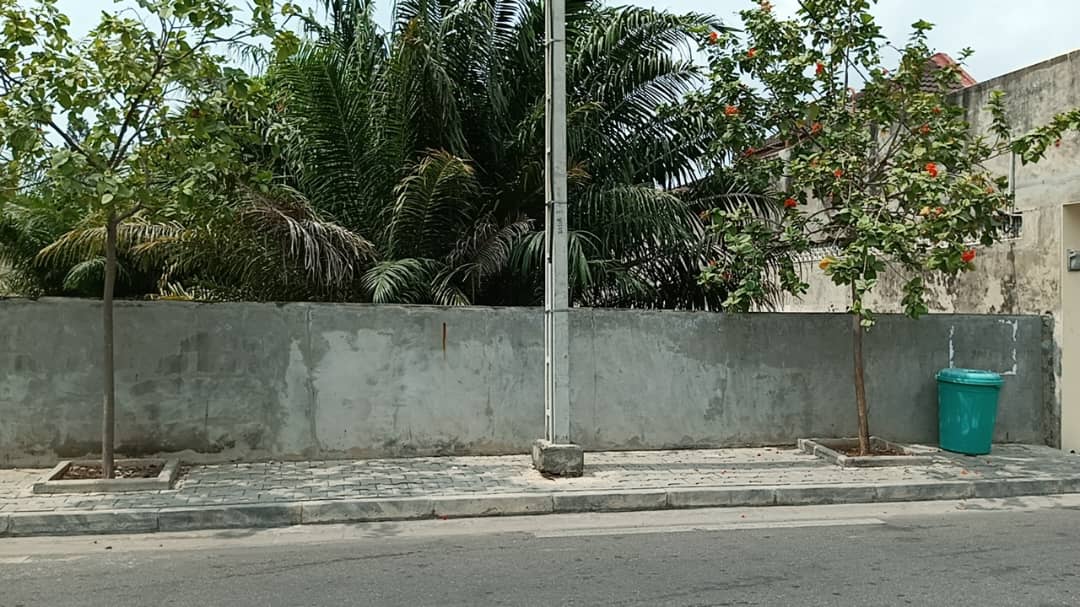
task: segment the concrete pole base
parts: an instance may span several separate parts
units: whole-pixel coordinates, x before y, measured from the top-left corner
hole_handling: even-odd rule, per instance
[[[580,446],[572,444],[556,444],[543,439],[534,442],[532,449],[532,459],[534,468],[542,473],[566,477],[579,477],[583,475],[584,461],[583,450]]]

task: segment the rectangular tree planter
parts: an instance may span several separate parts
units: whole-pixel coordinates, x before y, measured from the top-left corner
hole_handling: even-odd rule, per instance
[[[877,467],[929,465],[935,462],[931,451],[917,451],[907,446],[894,443],[872,435],[870,439],[872,448],[894,450],[908,454],[906,455],[894,455],[849,456],[835,449],[849,449],[858,446],[858,438],[820,439],[798,439],[799,450],[844,468],[853,467]]]
[[[155,477],[146,478],[58,480],[71,465],[87,465],[99,463],[95,461],[74,461],[70,460],[59,462],[41,481],[35,482],[32,489],[35,494],[96,493],[151,491],[171,489],[179,471],[179,459],[163,460],[143,460],[129,459],[116,461],[116,465],[128,465],[154,463],[163,463],[162,471]]]

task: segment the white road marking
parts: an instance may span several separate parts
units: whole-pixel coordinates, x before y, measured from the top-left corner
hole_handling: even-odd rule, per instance
[[[533,532],[530,534],[537,538],[548,538],[620,535],[655,534],[741,530],[782,529],[808,527],[848,526],[871,525],[883,525],[885,521],[874,518],[855,518],[851,519],[770,521],[766,522],[748,522],[719,524],[637,527],[577,529],[569,529]]]

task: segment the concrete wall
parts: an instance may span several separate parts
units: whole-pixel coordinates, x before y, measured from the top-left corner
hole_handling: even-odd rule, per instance
[[[123,451],[136,454],[190,450],[193,459],[281,458],[523,452],[542,431],[542,316],[540,310],[304,304],[199,304],[172,302],[122,303],[117,310],[119,442]],[[735,316],[701,313],[584,310],[571,310],[572,437],[588,449],[614,449],[783,444],[801,437],[850,435],[855,429],[848,316],[765,314]],[[1045,390],[1046,331],[1041,317],[932,316],[919,321],[884,316],[866,341],[872,430],[896,440],[936,441],[935,370],[952,364],[1007,372],[997,439],[1041,443],[1057,429],[1046,426],[1052,397]],[[82,300],[0,300],[0,465],[46,464],[62,456],[78,456],[97,451],[100,424],[100,303]]]

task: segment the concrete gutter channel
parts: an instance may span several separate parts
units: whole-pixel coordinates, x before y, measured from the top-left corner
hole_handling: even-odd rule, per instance
[[[841,484],[727,487],[690,487],[613,491],[567,491],[563,492],[303,501],[263,504],[228,504],[203,507],[43,512],[0,512],[0,537],[166,532],[245,528],[262,528],[309,524],[352,523],[418,520],[438,517],[457,518],[565,513],[633,511],[719,507],[786,506],[1021,497],[1080,493],[1080,476],[1067,478],[982,480],[887,484]]]

